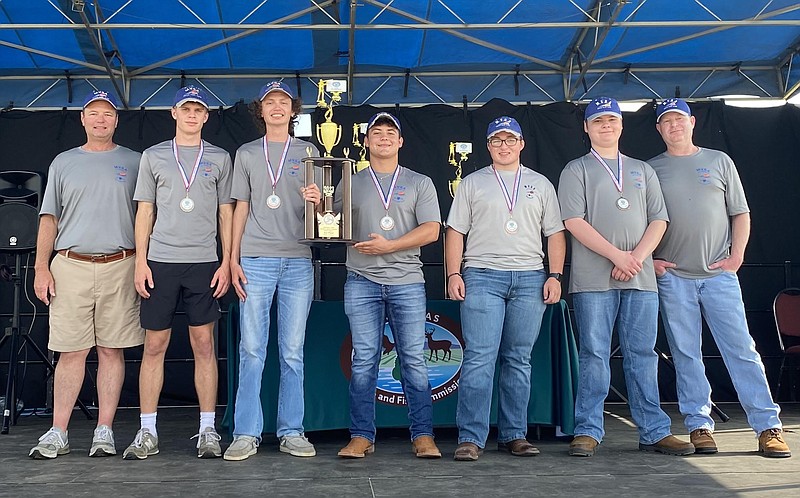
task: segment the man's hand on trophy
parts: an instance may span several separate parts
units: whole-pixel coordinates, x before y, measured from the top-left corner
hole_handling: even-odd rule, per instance
[[[312,183],[305,187],[302,187],[300,190],[304,200],[307,202],[314,202],[315,206],[320,204],[321,198],[321,193],[319,188],[316,184]]]

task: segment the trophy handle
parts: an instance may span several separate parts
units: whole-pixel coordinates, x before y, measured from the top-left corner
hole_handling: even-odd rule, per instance
[[[341,125],[338,125],[336,129],[337,130],[336,139],[334,143],[332,148],[338,145],[341,139],[342,133],[342,129]]]

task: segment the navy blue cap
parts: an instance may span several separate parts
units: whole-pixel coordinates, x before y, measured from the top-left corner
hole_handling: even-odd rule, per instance
[[[83,106],[84,109],[93,102],[100,100],[105,101],[112,105],[115,109],[119,109],[119,106],[114,95],[105,91],[101,90],[94,90],[87,95],[84,101]]]
[[[689,106],[683,99],[675,98],[671,98],[663,101],[656,107],[657,121],[659,121],[663,114],[670,112],[676,112],[685,116],[689,117],[692,115]]]
[[[587,107],[585,111],[585,121],[591,121],[599,117],[606,115],[613,115],[622,119],[622,113],[618,103],[615,99],[607,97],[599,97],[592,100]]]
[[[520,125],[514,118],[506,116],[500,116],[489,124],[487,130],[487,140],[489,139],[499,132],[507,132],[512,134],[519,138],[522,138],[522,131]]]
[[[279,91],[287,95],[291,99],[295,98],[289,86],[282,82],[278,81],[273,81],[268,83],[262,87],[259,93],[259,101],[261,101],[270,93],[274,91]]]
[[[387,121],[393,124],[397,128],[398,132],[402,134],[401,126],[399,120],[393,115],[389,113],[385,112],[378,112],[369,119],[367,126],[367,132],[380,121],[386,122]]]
[[[202,105],[208,109],[209,107],[206,93],[203,89],[193,86],[187,86],[180,89],[176,94],[174,100],[174,107],[179,107],[188,102],[195,102]]]

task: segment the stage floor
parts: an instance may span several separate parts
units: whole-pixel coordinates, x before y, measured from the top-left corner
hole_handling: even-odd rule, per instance
[[[50,425],[49,417],[23,417],[8,435],[0,435],[0,496],[28,497],[76,496],[242,496],[255,495],[315,497],[320,496],[370,497],[375,496],[500,496],[505,494],[529,496],[764,496],[771,493],[797,496],[800,490],[800,404],[784,404],[782,416],[787,440],[796,456],[788,459],[767,459],[756,454],[757,442],[739,405],[733,404],[720,405],[732,418],[728,423],[718,423],[715,435],[721,453],[714,455],[676,457],[637,451],[637,433],[630,423],[627,405],[607,404],[606,439],[593,458],[568,457],[568,439],[555,439],[552,428],[541,428],[542,439],[536,443],[542,455],[530,458],[520,458],[496,451],[493,438],[478,462],[454,462],[451,455],[456,445],[455,429],[437,429],[437,441],[445,457],[440,460],[420,460],[413,457],[406,430],[380,430],[375,453],[362,460],[342,460],[335,455],[348,439],[347,431],[327,431],[307,434],[318,450],[316,458],[302,459],[279,453],[276,439],[267,435],[257,455],[245,461],[199,460],[194,452],[194,440],[189,439],[197,430],[197,410],[189,408],[162,408],[159,412],[160,454],[143,461],[123,461],[121,457],[91,458],[87,456],[94,424],[76,409],[70,430],[71,453],[48,461],[30,460],[27,451]],[[120,410],[114,427],[119,455],[130,442],[138,428],[138,413],[134,410]],[[675,405],[664,405],[672,417],[675,435],[686,436]],[[223,434],[223,449],[231,441],[227,434]],[[536,430],[532,427],[528,439],[535,440]]]

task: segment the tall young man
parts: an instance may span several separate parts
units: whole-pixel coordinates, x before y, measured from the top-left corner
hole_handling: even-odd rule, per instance
[[[234,440],[224,454],[225,460],[238,461],[246,459],[256,453],[262,437],[263,417],[260,393],[270,327],[270,309],[277,293],[277,332],[280,372],[280,384],[278,396],[277,431],[281,452],[300,457],[314,457],[317,451],[304,435],[304,369],[303,352],[307,319],[313,297],[313,274],[310,248],[298,242],[304,235],[304,208],[306,202],[320,203],[320,190],[313,180],[304,178],[303,157],[319,154],[312,144],[293,136],[295,118],[301,110],[301,102],[286,84],[276,81],[264,85],[253,107],[256,121],[262,128],[264,136],[241,146],[236,154],[232,195],[236,200],[234,216],[231,264],[233,285],[240,300],[239,382],[234,413]]]
[[[591,152],[568,163],[561,174],[558,191],[563,220],[573,239],[570,284],[579,336],[579,359],[580,373],[575,411],[576,421],[575,437],[570,446],[570,456],[592,456],[603,438],[603,406],[609,390],[611,373],[609,364],[612,332],[617,328],[632,418],[639,430],[639,450],[686,456],[694,452],[694,446],[670,435],[670,417],[661,409],[657,381],[658,358],[654,350],[657,333],[658,298],[651,254],[665,231],[668,218],[657,177],[649,164],[620,154],[619,141],[622,131],[622,113],[615,99],[603,97],[593,100],[585,110],[584,128],[591,142]]]
[[[525,145],[520,125],[513,117],[501,116],[490,123],[487,132],[487,145],[493,164],[466,176],[457,190],[448,219],[445,251],[447,267],[447,287],[450,298],[461,301],[461,319],[465,348],[458,391],[457,422],[459,433],[454,459],[464,461],[476,461],[486,445],[495,368],[499,356],[498,431],[498,448],[517,456],[534,456],[540,452],[526,439],[531,377],[530,357],[538,335],[546,305],[558,302],[561,296],[561,278],[566,250],[566,240],[555,190],[548,178],[520,164],[520,154]],[[544,272],[544,252],[543,235],[547,242],[549,273]]]
[[[177,91],[171,112],[176,124],[175,138],[150,147],[143,153],[135,197],[138,202],[136,221],[136,290],[142,298],[141,324],[147,330],[139,380],[141,428],[122,458],[131,460],[144,459],[159,452],[157,426],[157,407],[164,380],[164,358],[170,339],[177,303],[182,302],[188,321],[189,338],[194,358],[194,378],[200,409],[200,421],[197,436],[197,456],[201,458],[221,457],[220,437],[214,428],[218,375],[214,343],[214,326],[221,315],[217,299],[227,292],[230,282],[229,261],[233,205],[230,197],[231,177],[231,159],[226,151],[202,140],[201,133],[208,116],[207,96],[201,88],[187,86]],[[220,262],[217,253],[217,221],[223,254]]]

